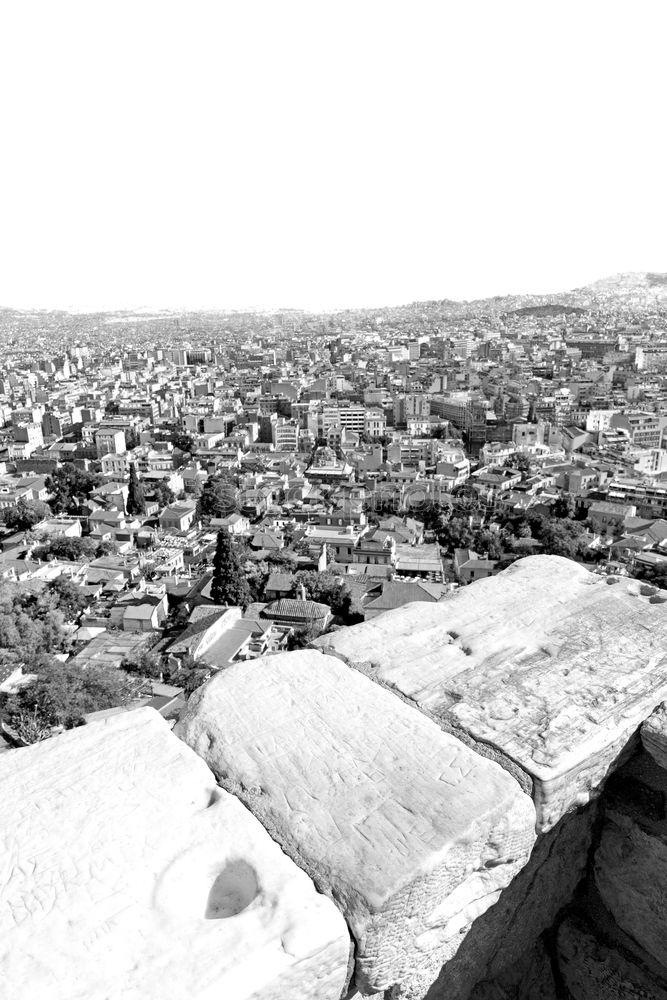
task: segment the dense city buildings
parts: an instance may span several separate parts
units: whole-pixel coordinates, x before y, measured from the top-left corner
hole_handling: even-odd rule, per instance
[[[168,680],[170,712],[203,678],[233,662],[308,643],[319,634],[417,600],[431,603],[478,579],[494,575],[522,556],[539,553],[566,555],[596,570],[657,579],[667,574],[667,377],[667,285],[660,275],[635,275],[559,296],[498,299],[470,303],[428,302],[397,308],[332,313],[70,314],[0,312],[4,352],[0,375],[1,584],[16,594],[44,595],[66,585],[78,598],[60,616],[55,638],[27,644],[9,636],[0,669],[3,688],[15,697],[41,656],[75,664],[131,665],[143,684],[133,695],[150,701]],[[222,603],[213,559],[221,532],[229,536],[234,564],[248,583],[241,601],[236,590]]]

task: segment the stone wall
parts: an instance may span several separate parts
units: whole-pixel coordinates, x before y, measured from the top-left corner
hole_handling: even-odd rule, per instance
[[[4,878],[0,878],[0,996],[27,998],[293,1000],[372,996],[395,1000],[601,1000],[667,997],[667,711],[667,609],[662,593],[626,580],[609,582],[562,558],[532,557],[435,605],[413,605],[330,635],[313,649],[240,663],[218,674],[192,697],[175,733],[150,709],[125,714],[6,755],[0,763]]]

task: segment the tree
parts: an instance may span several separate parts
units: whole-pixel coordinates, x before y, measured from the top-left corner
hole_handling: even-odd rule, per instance
[[[128,515],[144,514],[146,509],[143,489],[137,475],[136,463],[130,463],[128,496],[126,506]]]
[[[522,478],[525,478],[530,471],[531,464],[530,459],[525,453],[515,453],[507,458],[504,464],[506,467],[522,472]]]
[[[556,499],[551,508],[554,516],[559,519],[567,518],[572,519],[575,513],[575,504],[574,497],[570,494],[562,494]]]
[[[70,641],[64,627],[64,616],[58,609],[53,595],[36,594],[25,591],[15,585],[3,581],[0,585],[0,659],[6,667],[27,665],[32,672],[40,659],[46,654],[66,650]]]
[[[549,518],[541,514],[536,514],[529,510],[526,515],[526,520],[532,532],[533,537],[542,543],[544,553],[563,556],[569,558],[581,557],[587,551],[587,542],[585,536],[585,527],[582,522],[567,518]]]
[[[50,737],[52,731],[50,726],[46,724],[38,713],[35,707],[31,713],[26,710],[17,710],[13,715],[11,719],[11,727],[19,738],[25,743],[32,744],[41,741]]]
[[[322,631],[312,624],[304,628],[293,630],[289,635],[286,642],[286,650],[291,651],[309,647],[313,641],[323,634]]]
[[[347,624],[352,624],[359,620],[351,611],[352,595],[347,585],[336,577],[333,573],[312,571],[299,571],[295,576],[295,583],[303,586],[308,598],[314,601],[328,605],[336,617],[340,618]]]
[[[174,448],[186,453],[192,453],[195,449],[195,444],[192,436],[180,430],[176,429],[172,431],[171,438]]]
[[[163,480],[154,485],[153,492],[160,508],[165,507],[170,504],[175,500],[175,493],[169,486],[167,482]]]
[[[121,663],[121,669],[129,673],[152,679],[160,679],[163,675],[163,663],[160,655],[149,650],[143,649],[140,653],[124,659]]]
[[[98,477],[75,466],[70,462],[68,462],[56,469],[46,480],[46,486],[51,495],[50,504],[55,512],[70,511],[77,508],[73,498],[81,496],[89,496],[98,484]]]
[[[232,546],[229,534],[225,529],[217,532],[216,549],[213,562],[213,575],[211,589],[211,597],[214,603],[218,605],[238,606],[245,609],[250,602],[250,594],[248,583]]]
[[[502,542],[497,532],[484,528],[475,532],[473,543],[473,549],[478,552],[487,554],[488,558],[494,560],[499,559],[502,554]]]
[[[251,599],[253,601],[259,601],[263,600],[265,588],[269,578],[271,570],[267,561],[263,560],[259,562],[246,564],[245,570]]]
[[[438,541],[447,552],[452,552],[458,548],[469,548],[473,546],[475,535],[467,520],[463,518],[452,518],[443,524],[438,532]]]
[[[125,430],[125,435],[126,447],[128,451],[131,451],[140,444],[140,435],[134,427],[127,427]]]
[[[51,509],[48,504],[37,500],[26,500],[21,498],[14,508],[9,508],[4,514],[4,522],[6,527],[16,531],[27,531],[34,527],[38,522],[51,515]]]
[[[211,476],[204,484],[197,500],[196,518],[207,524],[212,517],[219,518],[225,518],[237,510],[236,496],[236,489],[234,483],[228,478],[220,476]]]
[[[183,690],[187,697],[188,697],[198,688],[210,678],[212,672],[211,668],[205,665],[198,665],[187,672],[186,676],[182,683]]]
[[[56,607],[60,610],[67,621],[77,620],[89,603],[89,599],[80,587],[73,583],[64,576],[60,576],[47,585],[47,589],[56,598]]]
[[[26,714],[31,715],[36,731],[61,725],[68,729],[81,724],[84,714],[126,704],[134,697],[135,686],[124,672],[95,665],[85,667],[53,660],[42,669],[35,680],[21,688],[19,692],[8,699],[5,710],[10,726],[16,722],[25,724]]]
[[[38,559],[45,560],[57,558],[72,561],[91,559],[97,557],[99,545],[91,538],[86,538],[71,536],[60,535],[48,540],[33,550],[33,556]]]
[[[448,509],[438,502],[426,498],[415,513],[418,515],[426,530],[440,532],[445,531],[445,526],[448,520]]]
[[[640,579],[652,584],[661,589],[667,589],[667,565],[648,566],[637,566],[635,572],[635,576]]]

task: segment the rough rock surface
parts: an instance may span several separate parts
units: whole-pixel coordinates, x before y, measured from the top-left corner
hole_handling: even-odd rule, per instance
[[[140,709],[73,731],[36,746],[4,754],[1,762],[0,995],[8,1000],[220,1000],[288,1000],[299,998],[338,1000],[346,980],[350,937],[333,902],[318,894],[308,877],[289,860],[241,803],[217,787],[205,763],[171,733],[166,723],[151,709]]]
[[[400,997],[409,1000],[425,994],[428,1000],[468,1000],[472,987],[483,979],[499,983],[499,989],[522,964],[541,934],[552,927],[559,911],[570,902],[580,880],[585,876],[598,803],[593,802],[574,813],[569,813],[552,829],[537,839],[528,862],[501,894],[499,900],[475,921],[453,957],[444,967],[428,991],[420,991],[419,978],[415,974],[408,980]]]
[[[656,836],[646,833],[629,817],[615,813],[607,818],[595,859],[595,883],[605,905],[621,928],[664,967],[667,975],[667,823],[662,823],[666,835]]]
[[[641,728],[641,738],[644,747],[662,768],[667,769],[667,703],[662,703],[643,724]]]
[[[491,905],[527,859],[534,837],[535,810],[530,799],[500,766],[476,754],[411,707],[334,658],[309,650],[239,663],[218,674],[193,696],[176,732],[207,762],[221,782],[240,796],[285,848],[342,907],[357,942],[356,983],[365,993],[386,989],[422,968],[428,981],[435,979],[441,965],[455,953],[474,919]]]
[[[567,920],[560,926],[558,934],[558,965],[563,982],[573,1000],[667,1000],[667,989],[646,972],[629,957],[599,941],[586,925],[576,920]]]
[[[617,766],[638,726],[667,695],[667,604],[660,592],[637,582],[596,576],[574,562],[556,556],[536,556],[518,561],[503,573],[460,590],[444,601],[429,605],[409,605],[316,641],[323,650],[335,653],[349,663],[369,665],[380,681],[393,687],[438,718],[460,725],[468,734],[499,749],[533,777],[539,829],[548,829],[569,809],[588,800],[613,766]]]
[[[546,952],[542,942],[538,941],[532,949],[527,950],[522,960],[495,981],[486,980],[479,984],[470,995],[470,1000],[558,1000],[550,959]]]

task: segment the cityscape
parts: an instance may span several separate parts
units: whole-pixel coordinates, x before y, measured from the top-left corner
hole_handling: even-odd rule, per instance
[[[464,303],[443,300],[395,308],[336,312],[75,314],[0,312],[4,352],[0,384],[0,512],[1,518],[3,747],[27,744],[126,706],[152,704],[173,724],[190,696],[207,678],[237,662],[308,646],[315,640],[413,602],[440,603],[458,589],[502,572],[521,557],[543,554],[569,557],[596,574],[626,576],[662,586],[667,577],[667,274],[619,275],[563,295],[511,297]]]
[[[2,833],[0,995],[8,1000],[213,1000],[618,1000],[667,997],[664,896],[667,765],[667,273],[621,273],[568,292],[325,312],[125,310],[110,313],[0,310],[0,597],[0,783],[6,803]]]
[[[559,4],[293,0],[116,0],[2,4],[0,303],[0,1000],[667,1000],[667,288],[664,111],[667,6],[659,1],[565,0]]]

